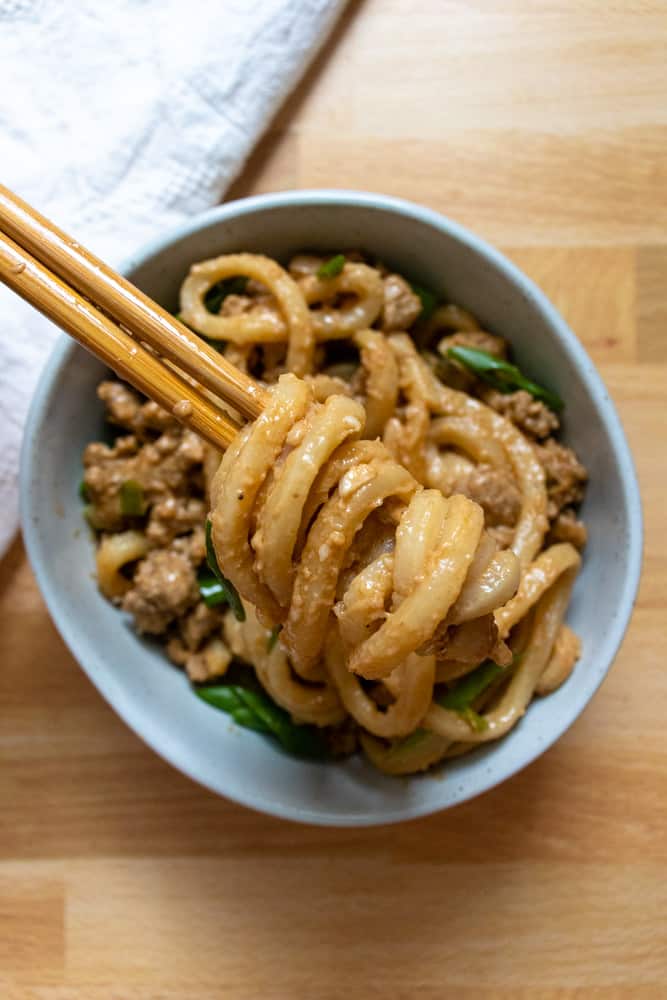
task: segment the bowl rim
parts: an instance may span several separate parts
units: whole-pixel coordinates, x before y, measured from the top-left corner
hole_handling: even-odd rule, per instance
[[[570,360],[582,374],[588,395],[592,396],[607,431],[620,472],[621,487],[627,511],[628,565],[618,612],[605,636],[606,663],[590,674],[576,704],[560,720],[559,728],[502,773],[495,771],[482,789],[464,787],[445,803],[427,802],[388,810],[379,817],[375,812],[341,815],[266,800],[245,789],[231,793],[200,777],[178,751],[160,741],[157,733],[146,733],[143,714],[130,701],[116,698],[112,686],[98,671],[88,656],[81,656],[76,626],[60,607],[57,589],[52,583],[31,516],[32,442],[41,423],[55,379],[80,346],[64,333],[57,341],[41,373],[27,414],[20,460],[19,480],[21,527],[28,557],[51,618],[77,663],[123,721],[162,758],[200,785],[239,804],[278,818],[325,826],[375,826],[406,821],[445,810],[486,792],[517,774],[545,752],[569,729],[589,703],[610,670],[630,622],[639,587],[643,549],[643,520],[640,492],[634,463],[617,410],[598,372],[584,348],[544,292],[507,257],[470,230],[441,213],[405,199],[358,190],[324,188],[304,189],[257,195],[224,203],[167,229],[124,258],[117,269],[125,276],[188,235],[229,220],[273,208],[341,206],[370,209],[423,222],[473,249],[532,302]]]

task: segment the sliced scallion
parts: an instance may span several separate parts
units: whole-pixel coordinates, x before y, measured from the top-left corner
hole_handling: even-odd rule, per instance
[[[206,556],[208,565],[218,582],[227,602],[231,608],[238,621],[245,621],[245,610],[239,595],[235,587],[222,573],[219,567],[212,540],[212,526],[211,521],[207,519],[205,532],[206,546]]]
[[[342,254],[337,254],[322,263],[316,273],[317,277],[326,279],[338,276],[342,271],[346,262],[346,257]]]
[[[142,486],[137,480],[127,480],[121,484],[120,491],[120,503],[121,511],[124,516],[142,516],[146,510],[146,503]]]
[[[518,367],[485,351],[461,346],[455,346],[447,349],[447,356],[455,361],[502,393],[508,393],[523,389],[536,399],[542,401],[552,410],[558,412],[564,408],[564,402],[556,393],[536,383],[524,376]]]

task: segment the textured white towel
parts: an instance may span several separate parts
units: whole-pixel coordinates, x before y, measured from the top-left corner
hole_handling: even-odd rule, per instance
[[[0,0],[0,179],[113,265],[158,231],[219,201],[269,120],[320,47],[346,0],[83,0]],[[0,285],[0,557],[16,532],[18,513],[16,476],[22,426],[35,382],[57,330]]]

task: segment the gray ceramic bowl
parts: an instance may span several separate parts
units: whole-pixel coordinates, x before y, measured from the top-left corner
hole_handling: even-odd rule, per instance
[[[439,777],[390,778],[377,773],[360,756],[341,764],[306,763],[284,755],[263,737],[235,727],[228,718],[193,697],[182,674],[170,666],[158,647],[138,639],[122,616],[99,595],[93,580],[93,545],[83,522],[78,494],[83,446],[101,433],[102,413],[94,392],[104,366],[66,337],[58,344],[44,372],[29,414],[22,459],[21,496],[24,535],[32,564],[52,617],[75,657],[116,711],[149,745],[187,775],[231,799],[277,816],[326,825],[371,825],[408,819],[452,806],[491,788],[534,760],[569,727],[589,701],[610,667],[629,619],[640,573],[642,529],[638,488],[625,437],[605,387],[581,345],[543,294],[508,260],[460,226],[423,207],[377,195],[340,191],[307,191],[257,197],[228,204],[196,218],[144,248],[125,264],[124,274],[170,310],[176,306],[178,288],[191,262],[234,250],[260,251],[284,260],[301,247],[314,247],[325,251],[358,246],[377,253],[398,270],[474,312],[485,326],[510,338],[520,365],[536,379],[543,379],[567,400],[564,439],[574,445],[591,474],[583,513],[590,539],[567,619],[583,639],[583,655],[571,679],[553,695],[535,702],[519,725],[501,742],[449,763]]]

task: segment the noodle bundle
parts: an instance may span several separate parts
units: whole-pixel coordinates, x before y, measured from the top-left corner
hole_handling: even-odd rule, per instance
[[[86,475],[101,537],[98,559],[100,585],[105,594],[133,613],[139,629],[166,636],[169,654],[196,681],[223,681],[233,662],[246,664],[267,696],[297,725],[318,727],[347,753],[358,743],[372,764],[389,774],[414,773],[504,735],[517,723],[536,694],[547,694],[568,678],[580,653],[578,639],[564,621],[586,531],[575,516],[586,474],[573,453],[552,437],[559,419],[543,400],[554,396],[520,376],[530,390],[490,387],[479,371],[458,362],[457,347],[507,376],[507,343],[480,329],[475,317],[451,303],[427,311],[423,297],[401,277],[355,253],[330,259],[301,254],[287,268],[258,254],[238,253],[193,265],[181,289],[181,318],[269,388],[269,403],[256,421],[244,428],[221,459],[210,451],[191,461],[182,483],[167,485],[175,505],[197,500],[199,513],[187,527],[154,527],[158,501],[149,495],[143,522],[115,515],[119,474],[146,481],[141,458],[169,434],[183,433],[171,425],[143,441],[138,408],[131,420],[116,406],[110,415],[136,438],[136,451],[100,455],[92,444]],[[196,601],[203,556],[201,498],[210,506],[211,535],[221,579],[241,596],[242,614]],[[154,572],[188,566],[173,609],[162,591],[153,595],[145,566],[152,560]],[[98,471],[123,460],[125,472],[109,476]]]

